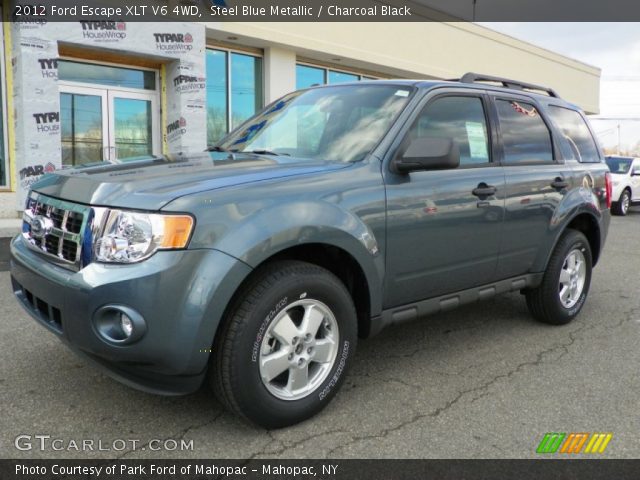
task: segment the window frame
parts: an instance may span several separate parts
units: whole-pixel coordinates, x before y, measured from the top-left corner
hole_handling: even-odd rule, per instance
[[[259,58],[261,62],[260,89],[261,107],[257,109],[255,113],[261,111],[265,106],[265,77],[264,54],[245,50],[215,45],[206,45],[205,52],[205,73],[207,66],[207,51],[211,50],[225,53],[226,56],[225,61],[226,73],[225,78],[226,86],[225,90],[226,108],[226,132],[222,138],[232,132],[236,128],[232,128],[232,68],[231,60],[232,54],[238,54],[255,58]],[[208,105],[207,103],[206,113],[208,116]],[[205,83],[209,78],[205,75]],[[244,123],[243,120],[238,126]]]
[[[487,129],[489,161],[484,163],[477,163],[464,165],[460,164],[457,168],[451,170],[462,170],[480,168],[494,167],[500,165],[496,158],[496,137],[495,126],[491,116],[489,99],[486,91],[479,89],[459,89],[447,87],[444,89],[436,89],[429,92],[422,98],[407,120],[400,135],[401,141],[392,149],[393,153],[391,159],[395,158],[399,151],[405,143],[411,130],[419,119],[422,112],[431,104],[437,100],[448,97],[468,97],[480,99],[483,107],[484,115]],[[390,169],[392,162],[389,162]]]
[[[0,192],[9,192],[16,191],[18,187],[14,172],[14,168],[9,157],[9,138],[8,134],[9,130],[8,124],[9,118],[8,119],[7,77],[8,73],[4,46],[4,30],[6,27],[4,21],[0,27],[1,42],[2,48],[0,48],[0,60],[1,64],[0,71],[4,74],[0,76],[0,92],[1,96],[0,109],[0,115],[2,115],[2,127],[0,130],[0,135],[2,135],[2,151],[3,161],[4,181],[0,183]],[[2,13],[2,9],[0,6],[0,13]]]
[[[497,149],[496,151],[498,163],[503,166],[515,167],[521,166],[551,165],[564,163],[564,158],[557,140],[557,133],[553,121],[547,116],[547,112],[541,108],[540,103],[535,99],[529,96],[505,93],[491,93],[490,99],[492,114],[495,124],[497,143]],[[552,161],[505,162],[504,144],[501,125],[497,105],[497,101],[513,101],[525,103],[532,105],[538,112],[538,114],[548,130],[550,137],[552,152]]]

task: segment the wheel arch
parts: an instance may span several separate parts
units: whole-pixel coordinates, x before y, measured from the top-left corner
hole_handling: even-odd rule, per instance
[[[319,266],[329,271],[342,281],[353,299],[357,314],[359,337],[364,338],[370,336],[371,326],[371,317],[380,314],[381,309],[380,300],[381,295],[375,295],[375,289],[381,287],[375,275],[372,271],[373,265],[368,268],[347,249],[330,243],[320,242],[312,242],[284,247],[277,251],[265,256],[255,263],[254,267],[238,285],[222,316],[218,326],[218,332],[230,312],[239,302],[243,293],[267,266],[275,262],[288,260],[299,261]]]
[[[554,240],[552,247],[547,254],[544,266],[545,271],[551,256],[563,234],[569,229],[577,230],[584,234],[588,241],[591,249],[593,266],[595,266],[599,260],[602,243],[599,220],[590,212],[580,211],[568,220],[563,228],[560,229]]]

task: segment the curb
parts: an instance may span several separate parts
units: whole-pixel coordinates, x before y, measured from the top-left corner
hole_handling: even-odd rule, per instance
[[[20,232],[21,228],[21,220],[17,219],[0,219],[0,238],[11,238],[15,236]]]

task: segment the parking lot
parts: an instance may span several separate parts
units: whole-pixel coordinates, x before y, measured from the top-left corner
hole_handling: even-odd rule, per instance
[[[614,436],[603,457],[639,457],[640,335],[640,208],[623,218],[614,216],[604,254],[594,273],[590,296],[581,316],[569,326],[555,327],[538,324],[529,317],[523,297],[513,294],[387,330],[375,338],[360,343],[355,363],[339,395],[319,416],[292,428],[268,432],[248,425],[222,410],[207,390],[185,397],[168,398],[141,393],[115,382],[78,359],[55,338],[29,318],[12,298],[8,271],[0,271],[0,433],[0,458],[156,457],[215,458],[279,457],[284,458],[513,458],[536,457],[535,449],[546,432],[611,432]],[[79,452],[72,450],[16,450],[13,440],[20,434],[34,435],[43,434],[69,442],[93,439],[111,447],[115,439],[139,439],[139,450]],[[158,439],[193,440],[193,451],[151,451],[147,442]],[[6,241],[0,247],[6,253]]]

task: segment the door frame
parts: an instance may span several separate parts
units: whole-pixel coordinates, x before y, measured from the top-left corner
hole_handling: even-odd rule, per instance
[[[103,155],[104,161],[111,161],[118,162],[115,144],[115,129],[114,98],[121,98],[151,101],[151,111],[152,155],[162,155],[162,142],[160,96],[160,71],[157,69],[106,62],[100,62],[64,56],[60,59],[75,62],[116,67],[131,68],[138,70],[152,71],[156,73],[155,90],[147,90],[123,87],[112,87],[106,85],[60,80],[58,81],[59,93],[66,93],[86,95],[102,96],[103,132],[107,132],[103,136]]]

